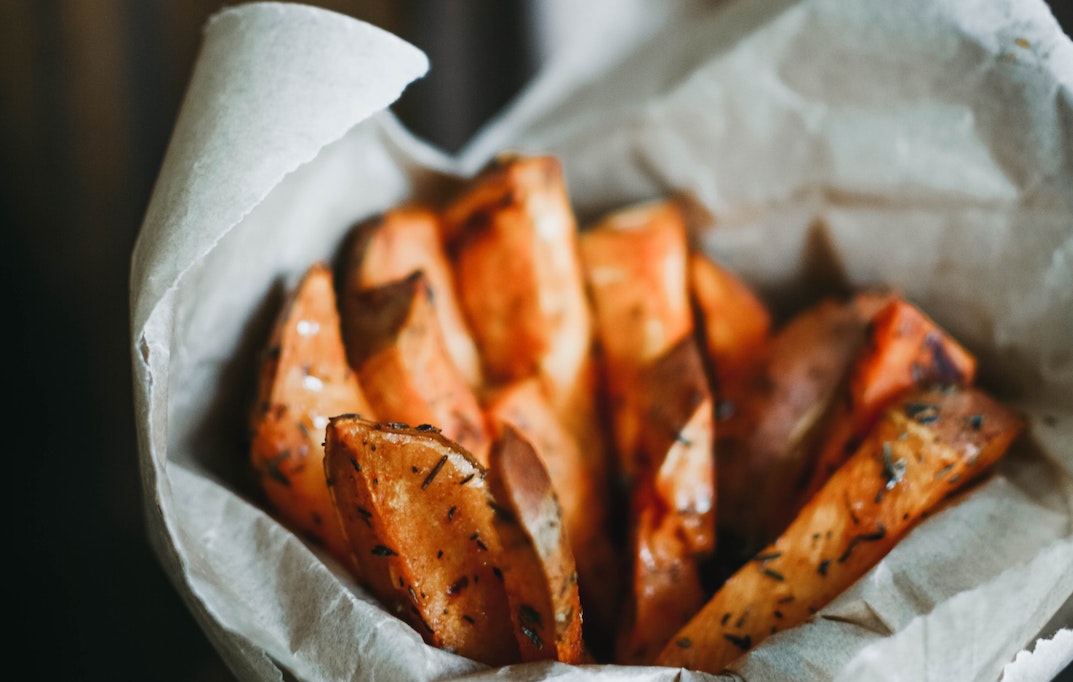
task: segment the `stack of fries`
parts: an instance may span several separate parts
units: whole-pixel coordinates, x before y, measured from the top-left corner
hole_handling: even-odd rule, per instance
[[[671,199],[624,207],[579,231],[559,163],[552,157],[503,155],[475,177],[446,206],[403,205],[355,227],[338,264],[314,263],[287,299],[267,346],[252,421],[251,459],[269,505],[286,525],[323,545],[393,613],[414,627],[428,643],[492,665],[539,660],[667,665],[716,672],[770,635],[802,623],[871,568],[935,505],[987,471],[1025,426],[1022,419],[973,385],[976,359],[920,310],[893,291],[877,290],[824,299],[780,325],[750,287],[692,244],[683,210]]]

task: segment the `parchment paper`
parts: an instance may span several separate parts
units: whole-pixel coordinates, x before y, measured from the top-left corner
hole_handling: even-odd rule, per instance
[[[385,109],[429,65],[419,50],[371,26],[313,8],[270,3],[230,8],[213,17],[132,259],[132,346],[141,466],[151,540],[177,588],[236,675],[250,679],[338,680],[482,678],[672,680],[712,677],[670,669],[526,664],[497,671],[423,644],[416,632],[388,615],[332,561],[287,531],[260,508],[246,468],[245,413],[254,385],[255,357],[282,294],[313,261],[330,257],[353,222],[411,196],[435,198],[504,147],[559,155],[572,197],[583,220],[629,202],[677,193],[691,201],[697,238],[707,251],[747,278],[781,313],[789,312],[836,286],[884,283],[901,289],[979,356],[981,384],[1031,417],[1030,431],[987,481],[919,526],[872,571],[810,622],[772,637],[731,667],[744,679],[1045,680],[1071,658],[1069,600],[1073,592],[1073,48],[1040,0],[904,0],[653,3],[630,3],[641,16],[605,36],[597,22],[542,73],[522,97],[455,158],[417,142]],[[584,36],[621,42],[585,53]]]

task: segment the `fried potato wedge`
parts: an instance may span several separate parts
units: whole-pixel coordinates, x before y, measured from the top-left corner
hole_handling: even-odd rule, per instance
[[[412,204],[397,207],[356,226],[352,232],[345,268],[344,291],[355,292],[377,287],[406,277],[418,270],[425,272],[426,282],[448,353],[473,391],[477,391],[483,382],[478,351],[464,318],[455,289],[454,276],[444,248],[442,221],[437,213],[425,206]]]
[[[478,175],[444,211],[449,252],[462,308],[479,350],[488,384],[494,387],[535,376],[540,378],[558,416],[579,441],[588,444],[584,451],[592,467],[607,472],[605,440],[595,399],[596,371],[592,355],[593,326],[577,251],[577,225],[558,160],[550,156],[501,155]]]
[[[951,388],[916,391],[886,410],[857,452],[829,479],[781,536],[736,573],[662,651],[656,663],[716,673],[772,633],[798,625],[848,587],[885,556],[925,512],[981,474],[1004,453],[1024,427],[1024,420],[977,388]]]
[[[591,348],[591,325],[576,248],[577,226],[558,161],[552,157],[501,157],[478,175],[463,194],[444,210],[450,238],[448,245],[462,307],[480,351],[488,377],[494,385],[534,376],[549,376],[556,387],[564,379],[568,384]]]
[[[428,643],[490,665],[504,665],[520,660],[500,565],[502,551],[494,520],[493,501],[485,481],[486,471],[468,452],[432,429],[412,429],[371,422],[349,414],[332,418],[326,430],[326,473],[333,499],[352,551],[358,556],[361,581],[385,604],[388,610],[413,626]]]
[[[262,363],[257,401],[251,416],[251,464],[271,506],[291,528],[306,534],[325,545],[334,557],[348,565],[350,559],[349,548],[338,522],[324,478],[324,433],[329,418],[339,413],[359,413],[371,417],[373,413],[362,392],[356,376],[348,365],[341,337],[332,273],[325,263],[318,263],[308,269],[298,284],[289,294],[278,316]]]
[[[500,436],[509,429],[515,431],[530,444],[546,469],[556,494],[573,551],[579,576],[579,587],[587,625],[585,634],[590,640],[599,633],[611,631],[619,618],[621,591],[621,569],[619,557],[611,541],[608,491],[599,471],[594,471],[581,451],[583,447],[561,422],[542,390],[538,379],[528,379],[503,387],[489,401],[485,409],[493,429]],[[593,646],[601,649],[601,641],[594,641]]]
[[[582,637],[582,614],[575,561],[552,482],[532,445],[510,426],[506,424],[491,451],[488,482],[497,506],[495,524],[502,546],[500,566],[510,606],[514,632],[523,661],[554,660],[570,663],[581,663],[585,654]]]
[[[693,323],[687,276],[688,244],[684,217],[678,205],[670,200],[632,206],[610,214],[580,235],[579,246],[596,322],[597,336],[619,463],[628,476],[635,476],[636,462],[632,460],[643,425],[643,417],[638,406],[631,402],[638,394],[634,387],[643,368],[693,332]]]
[[[638,474],[631,486],[632,613],[620,635],[616,657],[619,662],[634,664],[650,663],[666,642],[701,607],[704,597],[699,560],[713,552],[715,544],[715,488],[713,408],[695,338],[687,336],[661,357],[648,365],[638,378],[638,403],[643,409],[643,428],[639,439]]]
[[[717,408],[717,465],[720,477],[719,524],[750,555],[776,537],[794,515],[800,487],[807,476],[845,374],[865,340],[868,321],[886,299],[882,295],[864,294],[847,302],[826,298],[793,318],[775,334],[765,352],[765,357],[752,374],[723,388]]]
[[[935,384],[971,384],[975,378],[976,360],[972,355],[917,307],[901,298],[893,298],[870,322],[865,343],[853,364],[842,391],[842,399],[837,401],[828,431],[823,440],[809,481],[799,500],[799,507],[804,505],[848,457],[852,454],[884,408],[906,391]]]
[[[766,306],[742,280],[701,252],[692,252],[689,257],[689,274],[690,293],[694,304],[696,323],[703,336],[704,345],[713,368],[717,386],[730,385],[739,376],[749,371],[761,355],[771,328],[771,316]]]
[[[380,419],[413,425],[430,424],[464,447],[482,463],[486,464],[491,441],[477,397],[451,358],[434,308],[432,288],[424,271],[416,271],[405,278],[371,289],[347,292],[342,302],[341,325],[349,362],[358,372],[367,398]]]

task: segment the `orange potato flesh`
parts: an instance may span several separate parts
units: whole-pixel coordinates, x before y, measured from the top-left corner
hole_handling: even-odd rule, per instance
[[[649,663],[673,634],[699,609],[704,597],[698,560],[713,553],[715,542],[715,474],[713,454],[714,432],[712,404],[696,343],[692,337],[687,337],[641,372],[638,386],[644,418],[637,461],[639,473],[631,485],[631,527],[633,571],[632,613],[620,635],[617,660],[626,663]]]
[[[717,408],[717,465],[720,477],[719,524],[743,546],[748,556],[777,536],[793,516],[803,477],[808,476],[816,449],[846,371],[864,341],[868,321],[884,298],[866,294],[846,303],[827,298],[798,315],[776,333],[765,351],[765,358],[753,373],[723,388]]]
[[[338,514],[353,552],[358,556],[362,582],[382,601],[390,612],[411,624],[428,643],[490,665],[504,665],[521,660],[513,634],[509,605],[499,566],[502,550],[494,521],[494,505],[485,481],[485,470],[468,452],[435,431],[404,428],[370,422],[351,415],[342,415],[331,420],[326,431],[326,474]]]
[[[766,307],[756,295],[744,282],[703,254],[695,251],[689,258],[690,291],[697,310],[698,325],[702,332],[708,355],[712,362],[718,386],[728,385],[751,368],[762,351],[771,327],[771,317]]]
[[[687,259],[688,247],[684,217],[679,207],[674,202],[664,201],[633,206],[610,214],[582,234],[578,240],[595,319],[619,463],[628,476],[634,475],[636,463],[631,459],[642,427],[642,418],[632,400],[637,396],[634,387],[643,368],[692,332],[693,324],[687,278]]]
[[[443,230],[440,217],[429,208],[417,204],[398,207],[357,226],[354,231],[346,269],[345,292],[355,292],[377,287],[402,279],[419,270],[424,272],[448,353],[471,388],[476,391],[482,384],[480,361],[476,346],[467,326],[455,291],[454,276],[443,246]]]
[[[902,299],[893,299],[872,319],[866,341],[849,375],[844,397],[836,406],[831,426],[822,444],[809,482],[798,503],[802,507],[850,455],[886,406],[906,391],[935,383],[954,384],[971,384],[975,378],[976,362],[973,356],[916,307]]]
[[[324,433],[329,417],[342,413],[373,414],[346,359],[340,332],[332,274],[326,264],[320,263],[311,267],[288,297],[277,319],[262,366],[257,403],[252,418],[251,464],[272,507],[291,528],[306,534],[325,545],[334,557],[347,564],[350,560],[349,549],[336,517],[324,479]]]
[[[497,504],[495,523],[503,547],[501,565],[517,641],[523,661],[554,660],[577,664],[583,660],[582,615],[574,557],[550,478],[532,446],[507,424],[491,452],[488,482]]]
[[[615,550],[610,540],[608,515],[609,503],[606,482],[588,466],[588,459],[581,452],[582,446],[560,421],[542,390],[539,380],[531,379],[512,384],[500,390],[485,407],[489,421],[500,434],[509,428],[517,431],[533,448],[546,469],[557,497],[575,558],[579,575],[579,586],[586,619],[586,635],[609,631],[618,619],[620,607],[620,568]]]
[[[857,452],[830,478],[779,538],[733,575],[695,617],[665,646],[656,663],[716,673],[772,633],[800,624],[852,584],[880,560],[928,510],[978,476],[1005,452],[1024,427],[1024,420],[976,388],[947,388],[915,392],[886,411]]]
[[[342,303],[342,329],[350,364],[358,371],[366,396],[380,419],[414,425],[429,424],[440,429],[444,435],[463,446],[485,465],[491,441],[479,403],[462,374],[451,359],[433,306],[431,288],[423,271],[418,271],[403,279],[372,289],[348,292]]]

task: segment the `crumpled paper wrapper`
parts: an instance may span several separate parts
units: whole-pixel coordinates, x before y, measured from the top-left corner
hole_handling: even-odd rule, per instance
[[[132,347],[140,457],[148,522],[157,555],[198,620],[236,675],[251,679],[358,680],[459,678],[673,680],[712,677],[672,669],[540,664],[496,670],[424,645],[415,631],[390,616],[334,562],[277,524],[260,506],[246,463],[246,409],[254,389],[255,359],[283,293],[313,261],[331,257],[352,223],[410,197],[436,198],[503,148],[559,155],[581,219],[630,202],[677,193],[696,207],[695,229],[703,248],[748,279],[782,313],[801,307],[836,285],[891,284],[919,304],[980,357],[982,385],[1029,416],[1031,428],[990,479],[920,525],[873,570],[809,622],[769,638],[727,671],[748,680],[815,679],[1044,679],[1070,661],[1073,581],[1073,51],[1042,1],[915,0],[677,3],[637,1],[633,21],[597,23],[559,54],[519,99],[455,158],[413,139],[385,109],[429,65],[417,49],[371,26],[309,7],[269,3],[230,8],[213,17],[134,252],[131,277]]]

